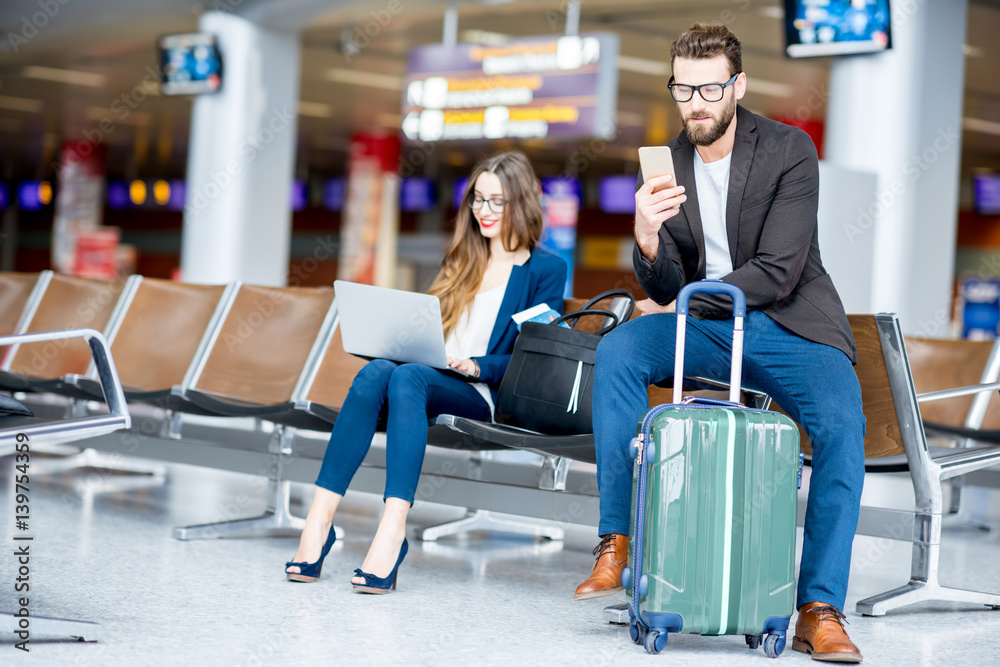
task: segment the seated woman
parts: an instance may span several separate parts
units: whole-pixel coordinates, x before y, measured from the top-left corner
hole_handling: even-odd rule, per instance
[[[562,259],[536,246],[543,224],[538,181],[526,156],[514,150],[490,157],[475,166],[466,189],[465,205],[458,212],[454,239],[429,293],[440,298],[449,365],[477,377],[480,382],[469,382],[420,364],[402,364],[380,359],[369,362],[355,377],[332,432],[297,552],[285,569],[288,580],[314,582],[320,576],[321,566],[335,540],[333,518],[349,484],[368,452],[383,405],[387,404],[385,509],[364,562],[352,581],[357,592],[386,593],[395,583],[399,566],[406,554],[405,521],[414,497],[425,452],[428,418],[445,413],[485,421],[491,420],[497,389],[509,362],[518,331],[511,315],[542,303],[561,313],[568,266]]]

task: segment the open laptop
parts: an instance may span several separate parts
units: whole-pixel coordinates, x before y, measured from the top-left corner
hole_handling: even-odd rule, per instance
[[[477,379],[473,376],[448,366],[439,299],[435,296],[344,281],[336,279],[334,286],[344,351],[368,359],[381,358],[403,363],[420,363],[466,379]]]

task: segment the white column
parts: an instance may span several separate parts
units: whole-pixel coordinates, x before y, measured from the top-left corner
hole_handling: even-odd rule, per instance
[[[964,75],[963,45],[966,32],[967,0],[899,0],[892,3],[892,50],[880,54],[837,58],[832,67],[827,115],[826,160],[834,166],[877,174],[876,202],[853,211],[844,228],[845,235],[859,243],[874,241],[871,302],[875,311],[898,312],[905,334],[946,335],[952,287],[958,205]]]
[[[182,279],[188,282],[221,283],[237,280],[272,286],[285,286],[288,272],[291,223],[291,195],[296,137],[300,47],[298,32],[274,32],[233,13],[209,12],[200,17],[199,29],[217,36],[223,66],[221,91],[198,96],[193,105],[187,174],[187,191],[182,248]]]

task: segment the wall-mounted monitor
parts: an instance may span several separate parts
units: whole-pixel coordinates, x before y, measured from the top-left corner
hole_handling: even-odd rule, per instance
[[[581,185],[579,179],[571,177],[543,177],[540,179],[542,188],[543,195],[558,197],[575,197],[582,206],[582,194]]]
[[[291,193],[291,205],[292,211],[296,212],[304,210],[308,204],[308,195],[306,181],[299,179],[294,179],[292,184]]]
[[[1000,174],[978,174],[974,176],[974,205],[976,212],[982,215],[1000,215]]]
[[[891,28],[889,0],[784,0],[785,11],[786,51],[789,58],[840,55],[880,52],[891,48]]]
[[[464,204],[465,191],[468,184],[469,178],[467,177],[461,177],[456,180],[453,187],[453,205],[456,210],[459,210]]]
[[[162,36],[158,42],[162,72],[161,91],[164,95],[180,95],[216,92],[221,87],[222,64],[215,37],[209,34],[199,33]]]
[[[344,205],[346,182],[346,178],[332,178],[327,180],[324,186],[324,207],[331,211],[341,211]]]
[[[435,208],[437,199],[437,191],[436,184],[432,179],[413,177],[403,179],[400,188],[400,207],[402,211],[411,212],[424,212]]]
[[[599,207],[604,213],[623,214],[635,214],[635,195],[636,177],[632,175],[615,175],[602,177],[599,182]]]

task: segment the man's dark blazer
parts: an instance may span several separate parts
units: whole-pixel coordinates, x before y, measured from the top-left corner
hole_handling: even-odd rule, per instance
[[[817,151],[808,135],[800,129],[761,117],[737,106],[736,135],[731,160],[726,219],[733,271],[721,279],[737,286],[745,293],[748,309],[762,311],[772,319],[803,338],[841,349],[856,365],[858,356],[843,305],[819,255],[817,218],[819,183]],[[705,242],[694,175],[694,146],[683,132],[670,143],[678,184],[684,186],[687,197],[678,214],[664,222],[659,232],[659,248],[655,262],[649,263],[636,243],[632,258],[639,283],[652,299],[662,305],[673,301],[684,284],[706,278]],[[698,294],[691,298],[689,313],[704,320],[731,317],[731,303],[726,296]]]

